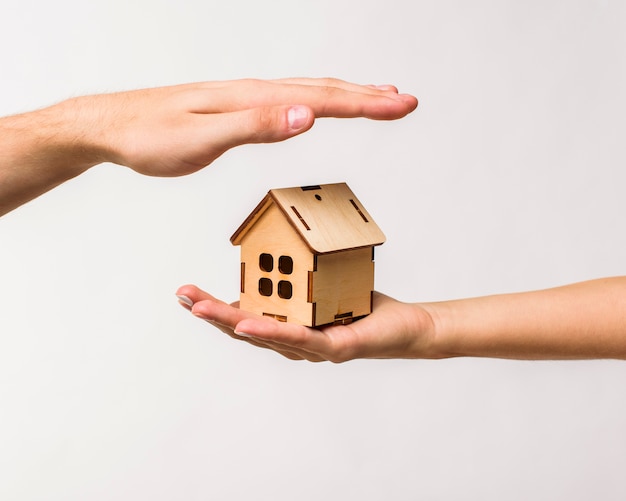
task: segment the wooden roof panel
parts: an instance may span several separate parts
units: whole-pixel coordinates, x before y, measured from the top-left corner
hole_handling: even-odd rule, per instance
[[[385,241],[385,236],[364,207],[345,182],[325,185],[276,189],[272,189],[230,239],[233,244],[238,245],[245,234],[254,224],[271,201],[277,204],[278,206],[312,251],[321,254],[381,244]]]

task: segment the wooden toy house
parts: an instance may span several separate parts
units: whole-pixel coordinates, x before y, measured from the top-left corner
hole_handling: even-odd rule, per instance
[[[280,320],[310,326],[318,326],[333,323],[346,323],[371,312],[374,283],[374,247],[385,242],[385,236],[356,197],[345,183],[278,189],[271,190],[231,237],[232,245],[241,245],[241,286],[240,305],[241,309]]]

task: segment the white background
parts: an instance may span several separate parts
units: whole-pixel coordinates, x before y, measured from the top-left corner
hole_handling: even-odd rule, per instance
[[[184,179],[150,179],[115,165],[102,165],[0,219],[0,500],[315,500],[320,499],[623,500],[626,495],[626,364],[614,361],[532,362],[468,359],[437,361],[358,361],[340,365],[293,362],[233,340],[182,310],[173,296],[177,286],[192,282],[229,301],[238,297],[239,249],[230,245],[229,237],[269,188],[347,181],[387,235],[387,243],[377,251],[377,289],[406,301],[438,300],[541,288],[626,272],[624,137],[626,129],[626,4],[619,1],[426,1],[320,0],[310,1],[112,0],[4,1],[0,18],[0,116],[33,109],[76,95],[195,81],[246,77],[333,76],[360,83],[392,83],[421,99],[418,111],[400,122],[319,120],[310,133],[281,144],[246,146],[229,152],[208,169]]]

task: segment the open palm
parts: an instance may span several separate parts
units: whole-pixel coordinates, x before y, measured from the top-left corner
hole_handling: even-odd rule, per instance
[[[290,359],[298,360],[342,362],[358,358],[430,358],[429,348],[434,334],[434,323],[428,311],[419,305],[403,303],[380,293],[374,293],[373,313],[348,325],[330,325],[316,329],[259,316],[239,309],[238,303],[226,304],[191,284],[180,288],[177,292],[182,304],[192,311],[194,315],[209,322],[233,338],[244,340],[256,346],[271,349]]]

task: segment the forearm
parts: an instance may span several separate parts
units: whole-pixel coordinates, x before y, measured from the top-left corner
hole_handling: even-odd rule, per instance
[[[425,305],[433,319],[435,327],[434,343],[436,352],[442,357],[467,356],[521,359],[555,359],[626,358],[626,276],[585,282],[547,290],[436,303]]]
[[[71,100],[51,107],[28,113],[0,119],[0,216],[83,172],[100,161],[97,154],[88,141],[86,131],[87,126]]]

